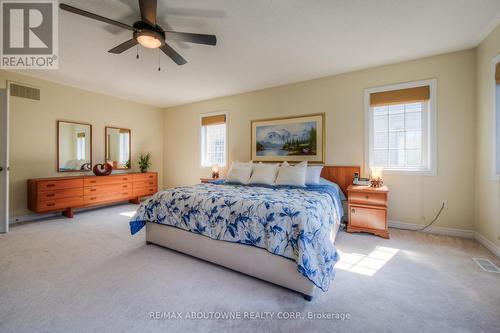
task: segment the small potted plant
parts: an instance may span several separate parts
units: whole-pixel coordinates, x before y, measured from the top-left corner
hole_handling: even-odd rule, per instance
[[[143,154],[141,153],[140,155],[138,164],[141,172],[144,173],[148,171],[148,170],[151,166],[151,154],[149,153]]]

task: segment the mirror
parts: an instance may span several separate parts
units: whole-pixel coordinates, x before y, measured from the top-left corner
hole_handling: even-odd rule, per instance
[[[129,129],[121,128],[110,127],[106,127],[105,130],[106,145],[105,146],[105,158],[106,162],[112,164],[114,169],[130,169],[131,167],[130,159],[131,149],[131,132]]]
[[[58,143],[58,172],[63,172],[88,171],[92,169],[92,157],[91,153],[92,139],[92,126],[89,124],[64,121],[57,121]]]

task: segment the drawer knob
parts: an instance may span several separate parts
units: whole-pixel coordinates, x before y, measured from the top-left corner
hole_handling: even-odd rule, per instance
[[[47,184],[46,187],[53,187],[56,185],[54,184]]]
[[[46,206],[50,207],[55,205],[55,203],[47,203]]]
[[[95,197],[91,197],[90,200],[95,200],[97,198]]]
[[[369,196],[367,195],[366,194],[365,199],[369,199]]]
[[[355,209],[353,207],[351,210],[352,213],[355,213]]]
[[[96,191],[96,189],[90,189],[91,193],[92,192]]]
[[[46,197],[54,197],[55,194],[53,193],[49,194],[47,194]]]
[[[96,183],[96,181],[95,180],[91,180],[90,183]]]

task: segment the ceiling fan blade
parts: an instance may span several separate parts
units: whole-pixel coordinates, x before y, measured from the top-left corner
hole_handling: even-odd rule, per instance
[[[137,40],[134,38],[131,39],[113,48],[108,51],[109,53],[120,54],[134,46],[138,44]]]
[[[211,45],[216,45],[217,40],[215,35],[200,34],[194,33],[181,32],[173,31],[165,31],[167,38],[174,40],[178,40],[188,42],[200,44]]]
[[[132,26],[113,20],[93,13],[62,3],[59,6],[61,9],[83,16],[96,20],[103,22],[123,28],[128,30],[135,31],[135,30]]]
[[[187,63],[187,61],[179,54],[172,48],[169,45],[165,44],[160,47],[160,49],[168,56],[178,65],[182,65]]]
[[[157,11],[157,0],[139,0],[139,4],[141,15],[142,20],[148,22],[153,25],[156,25]]]

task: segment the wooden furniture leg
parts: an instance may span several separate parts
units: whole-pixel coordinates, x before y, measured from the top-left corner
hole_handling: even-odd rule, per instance
[[[61,213],[68,218],[73,218],[74,216],[73,208],[69,208],[65,210]]]
[[[136,204],[140,204],[140,200],[138,196],[137,198],[134,198],[128,201],[131,203]]]

